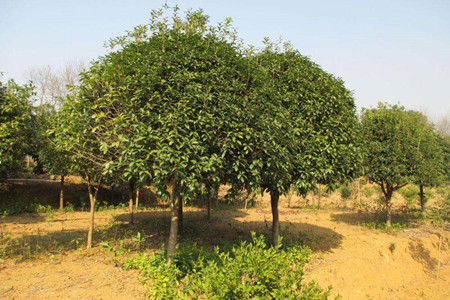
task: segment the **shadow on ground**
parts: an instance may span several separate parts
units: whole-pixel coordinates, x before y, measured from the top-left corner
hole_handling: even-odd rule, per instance
[[[247,214],[244,210],[221,210],[213,211],[211,220],[206,220],[206,212],[202,210],[188,210],[184,214],[183,230],[179,242],[193,242],[210,249],[216,246],[229,246],[245,240],[250,240],[252,231],[270,237],[271,220],[264,220],[263,214],[257,217],[258,221],[245,221]],[[164,210],[159,209],[134,213],[134,225],[129,225],[129,214],[125,213],[115,216],[108,224],[96,227],[94,238],[95,244],[104,247],[120,247],[126,250],[153,250],[160,249],[167,239],[170,221],[168,209]],[[62,227],[61,231],[47,233],[43,235],[36,233],[25,235],[19,239],[2,240],[0,251],[3,251],[3,256],[14,256],[27,259],[39,254],[50,255],[85,247],[87,230],[64,230]],[[330,251],[341,244],[343,236],[328,228],[299,222],[280,222],[280,233],[284,238],[285,244],[300,244],[309,246],[313,251]],[[66,221],[66,228],[70,228],[69,221]]]
[[[372,213],[366,212],[352,212],[332,213],[330,216],[332,221],[337,222],[342,222],[351,225],[359,225],[367,223],[381,223],[385,222],[385,216],[384,212],[380,211],[376,211]],[[416,226],[418,221],[420,221],[420,212],[414,211],[409,211],[405,212],[392,212],[392,223],[408,226],[406,227],[412,227]]]

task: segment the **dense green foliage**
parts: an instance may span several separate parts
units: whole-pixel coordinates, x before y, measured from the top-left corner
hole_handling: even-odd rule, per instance
[[[303,273],[304,265],[310,256],[310,249],[295,247],[284,250],[281,245],[274,247],[268,247],[263,236],[258,237],[253,233],[253,243],[243,242],[238,246],[234,246],[230,251],[221,251],[217,249],[213,252],[201,248],[195,245],[183,244],[179,247],[173,264],[167,266],[165,257],[161,252],[150,255],[142,254],[125,262],[124,269],[139,269],[147,282],[148,279],[149,296],[153,299],[190,299],[194,298],[215,299],[327,299],[328,292],[323,290],[313,282],[303,283]]]
[[[443,184],[450,184],[450,136],[441,133],[439,134],[438,135],[438,142],[440,146],[442,155],[442,180]]]
[[[426,119],[422,114],[412,111],[407,111],[402,107],[396,105],[392,106],[380,103],[378,108],[363,110],[362,118],[363,140],[365,174],[369,180],[376,183],[380,186],[385,197],[385,204],[387,215],[387,222],[390,223],[391,200],[393,192],[410,183],[414,183],[422,185],[435,185],[440,179],[442,168],[440,149],[436,135]]]
[[[31,99],[32,97],[32,86],[28,85],[20,86],[10,79],[6,84],[0,83],[0,178],[4,178],[19,171],[20,171],[25,155],[29,150],[32,133],[34,119],[32,113]]]

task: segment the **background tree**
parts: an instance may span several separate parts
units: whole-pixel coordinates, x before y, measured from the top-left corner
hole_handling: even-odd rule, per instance
[[[36,123],[33,134],[33,138],[30,145],[30,153],[37,163],[36,172],[47,172],[53,175],[59,175],[61,180],[59,201],[61,210],[64,205],[64,188],[65,176],[70,173],[71,163],[68,153],[63,150],[59,149],[53,140],[54,137],[48,131],[56,126],[57,117],[58,111],[62,104],[64,99],[71,93],[71,87],[78,85],[80,78],[80,74],[85,68],[83,61],[75,61],[66,64],[63,68],[56,70],[49,66],[32,68],[28,71],[27,78],[35,85],[36,97],[34,112]]]
[[[0,83],[0,178],[4,178],[18,172],[22,169],[23,160],[28,152],[32,133],[35,121],[33,116],[31,103],[33,94],[33,89],[31,85],[18,85],[13,80],[9,80],[6,84]]]
[[[396,105],[391,105],[380,103],[376,109],[363,109],[362,116],[363,144],[365,173],[366,177],[380,186],[385,198],[386,224],[391,226],[391,200],[393,192],[410,183],[414,183],[417,177],[417,169],[421,167],[419,163],[422,157],[420,149],[420,144],[422,139],[420,133],[424,124],[418,119],[419,114],[406,111],[403,107]]]
[[[63,100],[69,93],[68,86],[74,86],[78,85],[80,78],[80,74],[86,67],[85,63],[81,60],[66,63],[61,69],[55,69],[50,66],[38,67],[30,68],[27,72],[26,76],[27,80],[31,81],[35,87],[36,95],[36,106],[41,106],[46,105],[49,109],[56,110],[61,106]]]
[[[419,196],[421,209],[424,210],[426,202],[426,196],[424,191],[424,187],[432,187],[438,185],[443,180],[442,173],[443,156],[441,147],[439,143],[438,136],[432,124],[428,120],[426,116],[419,112],[413,111],[408,111],[416,125],[415,135],[417,136],[420,154],[415,169],[415,182],[419,187]]]
[[[52,136],[56,151],[65,155],[70,164],[71,173],[80,175],[87,180],[88,191],[90,202],[90,219],[87,240],[87,248],[92,246],[94,227],[94,218],[95,208],[98,192],[103,182],[106,182],[109,177],[104,171],[104,164],[109,160],[100,149],[100,143],[95,137],[92,127],[92,116],[89,111],[90,103],[86,101],[76,93],[69,95],[59,111],[57,115],[57,119],[54,123],[55,127],[48,131]]]

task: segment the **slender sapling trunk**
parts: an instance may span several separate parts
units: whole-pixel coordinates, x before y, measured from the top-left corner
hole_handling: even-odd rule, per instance
[[[92,187],[89,176],[88,179],[88,191],[90,203],[90,220],[88,233],[87,244],[87,248],[91,248],[92,246],[93,235],[94,227],[94,220],[95,204],[95,200],[96,200],[93,192]]]
[[[64,184],[65,176],[63,175],[61,176],[60,187],[60,207],[58,207],[62,210],[64,207]]]
[[[134,213],[133,209],[134,203],[134,192],[135,186],[134,181],[129,181],[129,209],[130,217],[129,224],[134,224]]]
[[[207,203],[207,220],[209,221],[211,218],[211,203],[212,201],[211,196],[208,196]]]
[[[215,208],[218,207],[219,203],[219,185],[216,185],[214,189],[214,206]]]
[[[135,204],[135,209],[138,210],[139,206],[140,190],[140,189],[139,187],[136,191],[136,194],[135,199],[136,197]]]
[[[425,209],[425,199],[424,188],[422,184],[420,184],[419,187],[420,191],[419,193],[420,197],[420,201],[421,209],[423,212]]]

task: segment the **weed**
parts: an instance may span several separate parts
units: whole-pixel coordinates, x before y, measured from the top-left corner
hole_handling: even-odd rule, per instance
[[[396,249],[396,244],[395,243],[391,243],[389,247],[390,252],[393,254],[394,254],[394,250]]]

